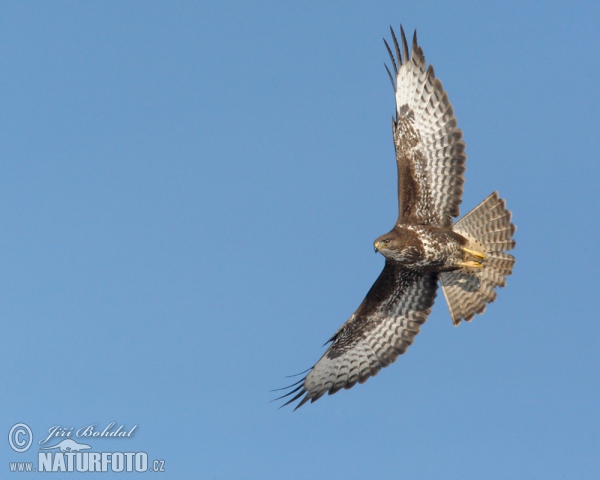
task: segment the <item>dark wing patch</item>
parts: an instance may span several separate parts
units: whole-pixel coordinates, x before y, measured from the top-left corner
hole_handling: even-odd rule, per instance
[[[357,383],[364,383],[369,377],[377,374],[381,368],[389,365],[413,343],[414,338],[427,318],[435,299],[437,287],[437,274],[409,271],[388,261],[380,275],[357,310],[350,318],[333,336],[330,340],[332,344],[306,377],[292,386],[299,385],[280,399],[297,393],[286,405],[304,396],[296,407],[298,408],[308,401],[314,402],[326,393],[333,394],[343,388],[348,389]]]
[[[458,217],[463,190],[466,157],[462,131],[458,129],[452,106],[440,80],[436,79],[433,66],[426,67],[426,61],[421,48],[417,43],[416,30],[413,37],[412,50],[409,58],[407,41],[401,26],[403,60],[395,35],[391,32],[398,63],[386,41],[386,47],[391,58],[395,76],[395,83],[396,117],[393,122],[393,131],[398,171],[399,223],[410,223],[427,224],[448,228],[452,225],[452,217]]]

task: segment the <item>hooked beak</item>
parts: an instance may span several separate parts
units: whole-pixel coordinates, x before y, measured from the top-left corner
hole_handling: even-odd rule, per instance
[[[380,244],[379,242],[375,242],[374,245],[374,251],[375,253],[379,253],[380,248]]]

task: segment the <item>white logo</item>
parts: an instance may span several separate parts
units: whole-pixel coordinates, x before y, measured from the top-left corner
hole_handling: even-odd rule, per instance
[[[10,445],[13,450],[20,453],[25,451],[29,449],[32,443],[33,439],[33,435],[31,430],[29,426],[23,423],[18,423],[11,428],[9,432],[9,436],[8,440]],[[21,436],[24,436],[28,439],[21,438]]]
[[[165,459],[149,459],[147,453],[143,451],[98,451],[87,442],[96,438],[105,440],[117,438],[131,438],[138,425],[126,429],[124,425],[111,422],[104,428],[99,428],[97,424],[89,424],[79,428],[68,426],[55,425],[48,429],[48,435],[38,441],[37,464],[34,457],[9,462],[9,471],[14,472],[134,472],[165,472]],[[10,429],[8,437],[9,444],[13,451],[20,453],[26,452],[33,444],[33,434],[31,428],[23,423],[17,423]],[[71,437],[86,439],[86,443],[80,443]]]
[[[59,448],[61,452],[78,452],[84,450],[91,449],[91,445],[82,444],[78,443],[70,439],[66,439],[53,446],[45,447],[41,447],[40,450],[51,450],[49,449]]]

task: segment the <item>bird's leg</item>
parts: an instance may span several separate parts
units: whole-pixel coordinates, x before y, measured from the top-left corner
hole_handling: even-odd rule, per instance
[[[462,251],[467,254],[470,255],[476,259],[475,261],[471,260],[459,262],[456,265],[462,268],[479,269],[483,268],[482,261],[486,256],[481,252],[469,249],[465,247],[461,247]]]
[[[461,247],[463,252],[464,252],[475,257],[480,260],[482,260],[485,258],[485,254],[484,253],[473,250],[463,247]]]
[[[456,264],[458,267],[465,268],[470,268],[479,269],[484,268],[482,264],[476,261],[467,261],[463,262],[459,262]]]

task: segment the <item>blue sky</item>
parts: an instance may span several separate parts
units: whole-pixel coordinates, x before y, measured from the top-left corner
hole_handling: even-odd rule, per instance
[[[424,478],[429,479],[598,478],[600,467],[598,268],[600,160],[598,152],[600,9],[594,2],[341,2],[3,2],[0,6],[0,364],[0,432],[5,439],[12,425],[24,421],[34,432],[34,448],[20,455],[1,443],[0,471],[8,472],[8,461],[32,461],[50,426],[137,425],[133,438],[93,440],[95,451],[143,451],[166,462],[161,478],[267,479],[296,478]],[[381,38],[401,22],[409,33],[417,27],[421,46],[449,94],[468,149],[463,214],[496,189],[507,201],[517,227],[516,269],[485,315],[454,328],[442,296],[407,354],[365,384],[299,409],[279,409],[270,390],[288,384],[285,376],[309,368],[324,352],[323,344],[354,311],[381,270],[384,258],[373,255],[372,240],[391,229],[396,218],[396,173],[390,123],[395,101],[383,65],[388,59]],[[122,473],[102,478],[140,476]]]

